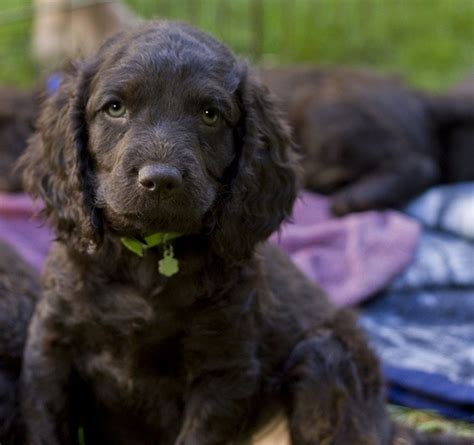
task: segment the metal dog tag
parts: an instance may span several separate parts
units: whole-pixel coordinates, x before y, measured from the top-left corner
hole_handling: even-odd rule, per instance
[[[179,264],[178,260],[174,256],[173,248],[171,245],[167,245],[164,250],[164,257],[159,261],[158,265],[158,269],[159,273],[167,277],[170,277],[178,273],[179,269]]]

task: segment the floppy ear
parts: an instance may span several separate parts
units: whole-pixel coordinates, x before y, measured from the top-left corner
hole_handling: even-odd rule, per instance
[[[241,122],[235,134],[235,142],[237,155],[229,173],[230,178],[213,233],[213,249],[223,258],[233,261],[238,261],[251,256],[257,243],[265,239],[278,228],[281,222],[290,215],[298,189],[299,167],[299,158],[290,135],[290,130],[280,111],[275,105],[267,88],[245,70],[237,95],[240,97],[242,112]]]
[[[88,139],[85,111],[90,81],[95,70],[92,66],[72,67],[62,75],[59,87],[43,104],[37,124],[37,131],[30,140],[26,151],[19,162],[25,189],[33,198],[41,198],[44,204],[43,214],[56,232],[58,239],[67,240],[69,246],[82,251],[89,249],[101,240],[102,221],[99,211],[94,206],[92,159],[87,149]]]

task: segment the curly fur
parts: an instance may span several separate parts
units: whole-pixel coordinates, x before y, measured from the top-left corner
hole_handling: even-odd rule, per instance
[[[22,407],[28,444],[65,445],[76,442],[78,425],[84,426],[87,444],[196,445],[246,444],[260,425],[280,411],[286,412],[293,445],[386,445],[392,440],[377,363],[349,312],[335,310],[316,287],[306,280],[284,254],[264,241],[289,214],[298,189],[298,159],[287,128],[268,93],[251,72],[222,45],[196,29],[177,23],[153,22],[110,40],[95,56],[66,72],[60,90],[43,106],[37,132],[21,161],[27,191],[45,201],[45,214],[58,236],[48,258],[43,279],[43,295],[30,326],[22,375]],[[180,262],[179,273],[169,278],[157,273],[157,264],[163,255],[163,248],[149,249],[141,259],[123,247],[120,236],[140,236],[156,231],[181,233],[173,242],[174,255]],[[164,165],[179,173],[180,185],[169,192],[141,187],[137,175],[145,165]],[[209,106],[218,108],[221,117],[214,126],[204,125],[200,115]],[[118,119],[106,114],[111,100],[125,104],[126,112]]]

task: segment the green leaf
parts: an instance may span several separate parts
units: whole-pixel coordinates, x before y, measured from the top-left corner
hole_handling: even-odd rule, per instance
[[[144,237],[144,241],[145,241],[147,247],[153,247],[157,246],[161,244],[165,241],[165,236],[166,234],[162,232],[158,232]]]
[[[157,246],[165,242],[171,241],[172,240],[180,236],[181,236],[181,234],[173,232],[158,232],[144,237],[145,242],[147,246],[149,248]]]
[[[122,244],[131,251],[137,255],[141,257],[143,257],[144,253],[144,249],[145,245],[136,239],[123,237],[121,239]]]

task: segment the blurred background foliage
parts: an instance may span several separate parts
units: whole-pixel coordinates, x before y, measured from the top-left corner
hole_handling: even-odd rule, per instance
[[[474,0],[125,0],[126,5],[144,18],[165,17],[194,23],[227,43],[238,53],[254,61],[269,64],[308,63],[366,66],[385,71],[400,73],[415,85],[430,88],[442,88],[457,81],[474,68]],[[33,8],[29,0],[0,0],[0,82],[24,86],[32,83],[38,74],[29,52]]]

